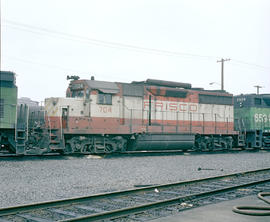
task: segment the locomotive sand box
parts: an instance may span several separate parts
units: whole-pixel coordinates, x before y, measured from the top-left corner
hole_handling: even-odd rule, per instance
[[[20,155],[32,153],[42,154],[51,152],[68,153],[103,153],[156,150],[186,150],[209,151],[220,149],[229,150],[237,147],[246,148],[244,147],[261,148],[270,146],[270,94],[257,95],[253,94],[236,96],[220,90],[206,90],[199,88],[192,88],[192,84],[150,79],[145,81],[128,83],[101,81],[96,81],[93,76],[90,80],[81,79],[77,76],[68,77],[70,83],[67,89],[65,98],[57,97],[45,99],[45,106],[40,108],[23,105],[17,106],[17,88],[15,84],[15,74],[11,72],[1,72],[0,125],[0,135],[1,151]]]

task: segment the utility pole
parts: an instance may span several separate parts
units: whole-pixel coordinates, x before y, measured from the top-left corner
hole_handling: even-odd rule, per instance
[[[259,89],[263,87],[262,86],[256,85],[253,87],[257,88],[257,94],[259,94]]]
[[[221,90],[224,90],[224,62],[226,61],[230,61],[230,59],[225,59],[221,58],[223,59],[217,61],[217,62],[221,62]]]

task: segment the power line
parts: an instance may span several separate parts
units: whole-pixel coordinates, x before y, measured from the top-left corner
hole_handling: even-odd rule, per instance
[[[149,53],[161,55],[181,57],[187,58],[208,59],[208,60],[213,59],[218,59],[221,57],[215,56],[211,56],[195,54],[190,53],[165,50],[153,48],[143,47],[127,44],[116,42],[100,40],[83,36],[76,35],[68,33],[53,30],[41,27],[34,26],[13,21],[4,19],[4,25],[8,25],[6,26],[35,34],[44,36],[44,35],[57,37],[60,38],[71,41],[81,42],[93,45],[105,47],[110,48],[122,49],[141,52],[145,53]],[[232,62],[236,64],[241,64],[255,67],[263,69],[270,69],[270,67],[264,66],[235,59],[231,59]]]
[[[49,64],[41,63],[33,61],[23,59],[10,56],[5,56],[5,59],[9,59],[20,62],[24,63],[31,64],[39,66],[43,66],[49,68],[61,70],[75,73],[88,73],[88,72],[80,70],[73,69],[67,68],[66,68],[59,66]]]
[[[66,71],[71,73],[75,73],[81,75],[86,74],[93,75],[97,75],[98,77],[107,78],[111,77],[112,76],[107,74],[101,73],[97,73],[93,71],[79,70],[71,68],[66,68],[61,66],[53,65],[49,64],[41,63],[34,61],[18,58],[11,56],[6,56],[5,54],[5,59],[11,60],[22,63],[35,65],[38,66],[42,66],[51,69]],[[121,78],[123,82],[124,81],[128,80],[128,78],[119,77]]]
[[[175,56],[186,57],[195,57],[203,59],[216,59],[220,57],[203,55],[189,53],[158,49],[153,48],[143,47],[115,42],[100,40],[82,36],[72,34],[53,30],[29,25],[8,20],[2,20],[13,28],[19,29],[25,31],[37,34],[55,35],[59,37],[74,41],[81,41],[96,45],[100,45],[105,47],[109,47],[118,48],[136,51],[143,51],[165,55]]]
[[[270,69],[270,67],[260,65],[253,63],[251,63],[235,59],[232,59],[232,62],[236,63],[241,64],[252,66],[263,69]]]

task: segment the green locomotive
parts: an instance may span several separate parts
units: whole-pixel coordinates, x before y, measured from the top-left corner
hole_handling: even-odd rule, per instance
[[[17,93],[16,78],[15,73],[6,71],[1,71],[0,74],[0,149],[1,153],[13,153],[19,155],[24,154],[26,134],[25,130],[26,126],[26,122],[27,108],[26,106],[21,106],[17,107]]]
[[[242,135],[245,142],[245,146],[252,148],[270,147],[270,94],[242,94],[234,97],[234,108],[235,130],[239,131],[240,135]]]

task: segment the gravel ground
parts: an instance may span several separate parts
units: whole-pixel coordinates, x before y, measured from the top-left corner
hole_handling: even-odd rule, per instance
[[[270,167],[270,152],[261,151],[253,153],[244,152],[240,153],[218,154],[198,154],[176,155],[142,156],[128,156],[104,158],[100,158],[96,156],[70,157],[25,157],[17,159],[11,158],[4,158],[0,159],[0,197],[1,195],[0,208],[4,207],[35,202],[38,202],[92,194],[126,189],[132,188],[136,185],[161,184],[205,177],[226,174],[234,172],[257,169]],[[207,168],[213,170],[198,170],[198,168]]]

